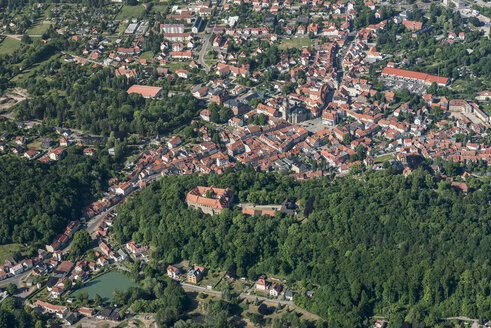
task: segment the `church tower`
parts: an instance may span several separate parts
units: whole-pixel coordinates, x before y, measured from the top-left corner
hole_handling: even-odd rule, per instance
[[[289,105],[288,98],[285,96],[284,95],[282,106],[282,118],[287,121],[288,121],[289,115],[290,115],[289,110],[290,110]]]

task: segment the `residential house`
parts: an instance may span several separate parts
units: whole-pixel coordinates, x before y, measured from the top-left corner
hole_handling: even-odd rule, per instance
[[[127,196],[133,189],[133,184],[129,181],[125,182],[123,182],[117,185],[114,190],[117,195]]]
[[[261,276],[256,282],[255,287],[256,285],[256,290],[261,291],[267,291],[267,283],[264,276]]]
[[[190,283],[197,284],[201,279],[204,274],[206,268],[195,265],[191,267],[190,267],[187,272],[187,281]]]
[[[35,157],[39,155],[39,151],[35,149],[30,149],[24,153],[24,157],[30,160],[34,159]]]
[[[69,325],[73,325],[78,322],[81,318],[81,317],[80,313],[76,312],[71,312],[67,314],[63,321],[64,321],[65,324]]]
[[[186,70],[182,69],[177,69],[179,70],[175,70],[177,71],[175,72],[178,77],[186,79],[190,77],[190,73]]]
[[[182,143],[182,139],[179,137],[173,137],[175,138],[171,138],[167,143],[168,148],[171,149],[172,149],[178,146]]]
[[[210,110],[206,109],[200,112],[200,117],[205,121],[210,121],[210,117],[211,113]]]
[[[376,322],[374,326],[376,328],[383,328],[387,325],[386,324],[385,320],[376,320]]]
[[[131,241],[126,244],[126,247],[130,253],[136,256],[138,256],[147,251],[148,250],[148,246],[143,246],[134,242],[135,241]]]
[[[23,263],[19,263],[10,268],[10,272],[12,275],[16,275],[21,273],[24,272],[25,268],[22,264]]]
[[[53,150],[49,153],[49,158],[52,160],[59,160],[63,159],[65,155],[65,151],[63,147],[59,147]]]
[[[274,297],[276,297],[280,294],[282,287],[278,283],[274,283],[269,291],[269,294]]]
[[[180,275],[181,275],[182,271],[181,267],[177,265],[169,265],[167,268],[167,274],[170,278],[175,279],[179,279]]]
[[[295,293],[293,291],[287,290],[284,295],[286,300],[291,301],[292,301]]]
[[[70,261],[62,261],[55,270],[54,273],[54,275],[60,278],[63,278],[69,275],[69,274],[74,267],[74,263]]]
[[[78,307],[77,311],[82,314],[86,316],[88,316],[90,317],[94,315],[95,311],[94,309],[83,307],[79,308]]]

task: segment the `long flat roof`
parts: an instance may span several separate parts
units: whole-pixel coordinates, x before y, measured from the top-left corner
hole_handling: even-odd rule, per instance
[[[395,68],[385,67],[382,72],[382,74],[393,75],[406,78],[417,79],[429,83],[435,82],[439,84],[446,85],[448,82],[449,78],[445,77],[440,77],[432,75],[425,73],[406,70]]]

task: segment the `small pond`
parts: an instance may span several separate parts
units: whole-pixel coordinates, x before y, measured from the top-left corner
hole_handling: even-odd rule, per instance
[[[99,294],[104,301],[111,301],[114,289],[125,290],[130,287],[137,286],[122,274],[116,271],[112,271],[102,275],[89,282],[79,289],[72,293],[72,296],[75,296],[82,292],[87,292],[91,300],[95,294]]]

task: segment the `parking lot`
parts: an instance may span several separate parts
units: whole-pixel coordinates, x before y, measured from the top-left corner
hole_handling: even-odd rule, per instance
[[[425,92],[428,87],[429,86],[424,83],[410,82],[406,82],[392,79],[388,78],[382,78],[381,76],[380,80],[384,82],[385,88],[391,91],[398,91],[406,88],[413,94],[417,94],[421,95],[425,93]]]

